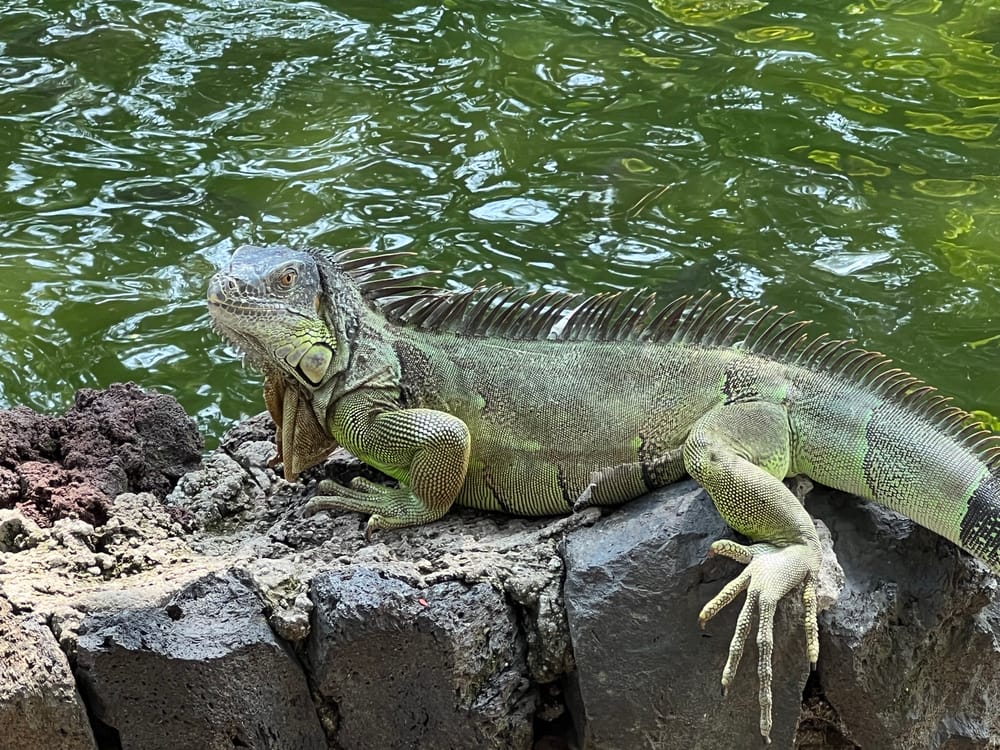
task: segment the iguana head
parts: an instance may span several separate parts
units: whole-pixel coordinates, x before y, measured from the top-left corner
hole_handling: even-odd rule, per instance
[[[310,253],[280,246],[263,247],[243,246],[234,252],[228,265],[211,279],[207,295],[208,305],[215,328],[227,339],[242,350],[250,363],[267,371],[280,371],[310,389],[316,389],[334,375],[338,337],[326,313],[327,303],[331,296],[324,287],[323,275],[316,257]]]

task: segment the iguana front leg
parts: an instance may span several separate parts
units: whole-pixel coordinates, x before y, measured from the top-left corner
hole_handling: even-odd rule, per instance
[[[820,542],[812,520],[798,500],[782,482],[790,467],[790,432],[785,410],[777,405],[758,402],[743,402],[719,406],[702,417],[693,427],[683,448],[687,472],[707,490],[726,523],[756,543],[744,546],[728,539],[713,543],[710,554],[723,554],[748,566],[701,610],[699,621],[702,626],[743,591],[747,593],[722,677],[723,690],[727,689],[735,675],[756,611],[761,735],[768,741],[771,728],[771,658],[773,643],[773,620],[777,602],[802,585],[807,617],[805,624],[808,655],[814,666],[819,654],[815,588],[821,557]]]
[[[318,486],[323,494],[313,497],[303,510],[309,515],[326,508],[371,513],[367,525],[368,536],[376,529],[394,528],[427,523],[438,519],[446,513],[462,488],[468,468],[471,443],[468,428],[462,420],[444,412],[428,409],[396,409],[364,393],[343,398],[337,402],[329,419],[331,431],[337,441],[360,459],[398,480],[401,485],[397,490],[358,478],[349,489],[327,479]]]

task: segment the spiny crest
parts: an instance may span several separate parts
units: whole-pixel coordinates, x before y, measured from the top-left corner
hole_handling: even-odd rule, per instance
[[[655,293],[644,290],[599,293],[588,297],[562,292],[520,292],[512,287],[480,285],[461,293],[422,284],[433,272],[392,275],[407,266],[396,261],[414,254],[399,252],[376,255],[359,248],[338,253],[334,258],[337,268],[356,281],[364,297],[375,304],[393,322],[427,331],[449,331],[472,336],[487,336],[518,340],[617,341],[647,341],[682,343],[709,346],[736,346],[779,359],[806,336],[795,337],[808,322],[788,322],[789,313],[780,314],[749,301],[727,298],[720,294],[705,294],[699,298],[682,297],[665,304],[658,302]]]
[[[975,416],[951,404],[951,398],[938,395],[935,389],[893,365],[891,358],[855,346],[855,340],[835,340],[824,333],[812,337],[803,331],[811,321],[791,321],[791,313],[710,292],[698,297],[685,296],[662,304],[649,290],[605,292],[586,297],[564,292],[524,293],[503,285],[477,286],[465,292],[453,292],[419,283],[434,273],[426,271],[394,277],[393,272],[407,267],[395,261],[415,254],[403,252],[372,254],[365,249],[352,249],[335,255],[336,266],[356,281],[364,294],[394,323],[433,332],[448,331],[476,337],[495,337],[516,340],[651,342],[735,348],[789,364],[842,377],[908,409],[973,451],[995,472],[1000,471],[1000,436],[986,429]]]

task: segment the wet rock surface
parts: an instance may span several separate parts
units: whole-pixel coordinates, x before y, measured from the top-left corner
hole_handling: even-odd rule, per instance
[[[566,518],[528,519],[456,509],[434,525],[381,533],[368,544],[361,515],[345,513],[301,517],[301,508],[320,475],[344,481],[367,470],[340,451],[293,486],[266,466],[274,452],[272,424],[265,414],[239,425],[199,464],[191,462],[190,420],[166,398],[118,385],[105,392],[83,393],[70,417],[41,417],[23,409],[0,413],[0,575],[0,622],[6,654],[54,681],[49,705],[27,703],[32,681],[0,670],[0,746],[48,747],[117,748],[312,747],[759,748],[755,643],[751,638],[729,697],[720,698],[718,684],[741,599],[700,631],[697,612],[740,568],[730,561],[704,558],[709,542],[730,535],[704,494],[688,481],[603,514],[595,508]],[[984,748],[1000,746],[1000,611],[994,578],[977,562],[893,513],[819,487],[806,499],[809,508],[830,527],[819,670],[808,674],[799,602],[783,600],[775,629],[775,748]],[[48,471],[53,492],[47,502],[22,492],[31,477],[38,487]],[[66,446],[70,433],[102,447],[92,456]],[[27,726],[8,723],[26,707],[46,720]],[[69,489],[98,503],[61,504]]]

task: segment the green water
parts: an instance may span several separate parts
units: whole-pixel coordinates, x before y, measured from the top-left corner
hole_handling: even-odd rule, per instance
[[[815,3],[786,0],[612,0],[608,2],[312,2],[212,0],[198,3],[19,0],[0,4],[0,293],[0,406],[26,404],[45,411],[64,411],[76,390],[128,379],[172,393],[216,436],[231,420],[262,409],[258,376],[245,371],[209,329],[203,299],[207,277],[245,242],[406,248],[455,286],[483,281],[588,292],[643,284],[669,296],[709,287],[793,309],[839,337],[856,337],[972,407],[1000,414],[1000,133],[1000,13],[994,0],[915,0]]]

